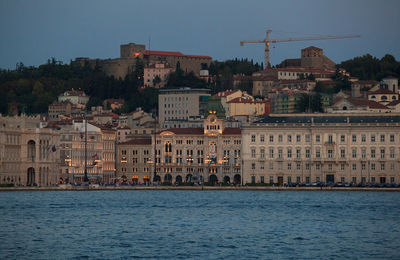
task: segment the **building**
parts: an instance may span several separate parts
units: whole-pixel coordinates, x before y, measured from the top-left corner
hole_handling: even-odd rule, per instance
[[[122,182],[127,182],[139,184],[147,183],[153,180],[151,171],[153,152],[151,140],[150,138],[136,138],[138,139],[133,139],[126,142],[120,143],[117,146],[117,179]]]
[[[257,116],[266,115],[270,113],[271,109],[271,103],[267,100],[263,100],[255,99],[254,97],[250,96],[241,96],[243,97],[238,97],[227,102],[228,104],[228,108],[226,112],[227,117],[246,116]]]
[[[313,68],[322,69],[335,69],[335,63],[323,54],[323,49],[313,46],[311,46],[301,50],[301,67]]]
[[[104,110],[106,110],[108,109],[108,105],[111,110],[120,109],[123,107],[124,103],[124,99],[107,99],[103,101],[103,106]]]
[[[79,105],[75,105],[68,101],[64,101],[60,102],[54,101],[53,103],[49,105],[48,110],[48,117],[49,121],[55,121],[64,119],[68,117],[72,117],[76,115],[79,115],[85,112],[81,105],[80,107]]]
[[[156,179],[161,182],[207,182],[214,183],[222,181],[228,183],[241,183],[241,132],[240,128],[226,128],[224,120],[218,119],[213,113],[204,120],[204,128],[174,128],[160,131],[156,135],[155,140],[153,135],[152,143],[156,142],[156,154],[155,158],[156,172]],[[153,164],[151,172],[155,172]]]
[[[173,68],[176,68],[177,63],[179,62],[181,69],[186,72],[194,72],[195,76],[200,76],[200,71],[208,67],[211,63],[212,59],[210,56],[194,55],[187,55],[180,52],[146,50],[145,45],[131,43],[120,45],[120,58],[108,59],[91,59],[84,57],[76,58],[73,64],[79,66],[83,66],[87,65],[93,68],[97,66],[108,75],[124,79],[127,75],[135,70],[136,62],[140,60],[144,64],[167,63]]]
[[[386,113],[390,111],[388,107],[380,103],[373,100],[369,100],[350,98],[341,97],[337,97],[331,106],[326,108],[327,113],[382,113]]]
[[[58,101],[61,102],[69,101],[71,103],[81,109],[83,109],[85,108],[87,103],[89,100],[89,96],[86,95],[83,91],[77,90],[71,89],[73,90],[67,91],[58,96]]]
[[[398,80],[399,79],[391,76],[390,77],[386,77],[382,79],[382,82],[386,85],[388,90],[395,92],[397,94],[399,94]]]
[[[106,126],[97,125],[93,123],[85,123],[84,119],[80,121],[66,122],[59,122],[57,126],[61,129],[60,152],[61,176],[67,182],[74,182],[81,183],[84,181],[85,165],[85,160],[87,167],[87,174],[90,182],[101,182],[112,183],[115,177],[115,151],[116,131]],[[87,131],[86,155],[85,152],[85,127]]]
[[[60,135],[59,131],[48,128],[43,128],[39,116],[33,117],[23,116],[5,117],[0,115],[0,184],[8,184],[16,186],[52,186],[59,182],[59,149]]]
[[[400,114],[388,115],[367,114],[363,115],[353,114],[298,114],[294,115],[271,115],[242,128],[243,170],[245,183],[277,183],[281,185],[285,183],[339,182],[372,183],[400,182]]]
[[[205,114],[205,107],[210,96],[210,89],[200,89],[182,88],[177,89],[164,89],[160,90],[158,100],[159,108],[158,106],[159,118],[159,122],[162,127],[164,122],[168,120],[187,120],[191,117],[199,116]]]
[[[378,102],[384,105],[385,105],[393,101],[399,100],[398,99],[399,95],[398,92],[394,92],[388,89],[383,88],[375,91],[372,91],[368,92],[368,100],[370,100]]]
[[[167,82],[168,76],[171,72],[175,70],[175,69],[171,67],[168,63],[164,63],[158,62],[156,63],[150,64],[145,66],[144,69],[144,86],[147,87],[151,87],[160,88],[164,87]]]

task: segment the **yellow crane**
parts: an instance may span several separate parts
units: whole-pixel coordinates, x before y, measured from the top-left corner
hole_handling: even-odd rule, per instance
[[[265,67],[268,68],[270,67],[270,51],[269,47],[271,43],[285,42],[300,41],[318,40],[335,39],[353,38],[357,38],[361,36],[360,35],[356,35],[328,36],[305,37],[298,38],[270,39],[269,34],[273,31],[271,30],[267,30],[265,39],[260,41],[241,41],[240,44],[242,47],[246,43],[264,43],[265,45],[265,54],[264,52]]]

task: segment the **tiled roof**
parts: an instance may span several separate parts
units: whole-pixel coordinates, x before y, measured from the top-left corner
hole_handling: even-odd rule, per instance
[[[111,104],[124,104],[124,99],[106,99],[105,101],[110,103]]]
[[[177,135],[203,135],[204,133],[204,129],[202,128],[172,128],[158,132],[160,133],[170,131],[168,132],[172,132]]]
[[[396,93],[390,90],[386,89],[379,89],[379,90],[368,92],[368,95],[385,94],[396,94]]]
[[[312,49],[317,50],[321,50],[323,49],[314,46],[310,46],[301,50],[307,50]]]
[[[121,143],[118,145],[150,145],[152,144],[152,140],[148,138],[142,138],[140,139],[133,139],[126,142]]]
[[[262,100],[255,100],[251,98],[245,97],[240,97],[233,99],[227,102],[228,103],[266,103],[266,101]]]
[[[361,115],[351,116],[337,115],[339,116],[275,116],[266,116],[262,119],[254,122],[253,124],[259,124],[266,123],[270,124],[281,123],[287,123],[291,124],[296,123],[311,123],[313,118],[314,123],[346,123],[348,117],[350,123],[385,123],[400,122],[400,116],[390,116],[386,115],[374,116],[365,116]]]
[[[288,67],[286,68],[269,68],[259,71],[255,72],[257,73],[262,72],[276,71],[281,72],[279,71],[286,72],[296,72],[303,73],[307,72],[314,73],[335,73],[335,70],[329,69],[314,69],[302,67]]]
[[[379,102],[374,101],[370,100],[355,99],[351,98],[347,98],[347,100],[351,103],[356,106],[362,106],[366,107],[366,106],[373,109],[388,109],[388,107],[379,103]]]
[[[219,92],[216,94],[212,96],[222,97],[226,97],[240,90],[228,90],[226,91]]]
[[[241,135],[241,129],[239,128],[230,128],[226,127],[228,128],[224,128],[224,130],[222,134],[225,135]]]
[[[387,106],[395,106],[399,104],[400,104],[400,100],[395,100],[386,105]]]
[[[167,56],[172,56],[181,57],[194,58],[211,59],[213,58],[209,56],[193,55],[187,55],[183,54],[180,52],[161,51],[151,50],[146,50],[144,54],[146,55],[150,55]]]

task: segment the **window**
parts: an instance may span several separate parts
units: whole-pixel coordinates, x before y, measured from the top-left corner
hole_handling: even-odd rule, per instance
[[[333,143],[333,136],[332,135],[328,135],[328,141],[329,143]]]
[[[340,139],[341,137],[341,142],[345,142],[345,135],[341,135],[341,136]]]
[[[296,142],[301,142],[301,135],[296,135]]]
[[[270,158],[274,158],[274,149],[272,148],[270,148],[269,152],[269,156]]]
[[[296,177],[296,182],[299,183],[301,182],[299,181],[301,181],[299,176]]]
[[[287,151],[287,156],[288,158],[292,158],[292,151],[289,147]]]
[[[310,135],[306,135],[306,142],[310,142]]]
[[[274,142],[274,136],[272,135],[269,136],[269,141],[272,142]]]
[[[310,177],[306,177],[306,183],[310,183]]]
[[[341,149],[341,158],[345,158],[345,149]]]
[[[320,170],[320,166],[321,166],[318,162],[315,167],[317,169],[315,170]]]
[[[376,168],[376,167],[375,163],[371,163],[371,170],[375,170]]]
[[[274,177],[272,176],[270,176],[270,184],[273,184],[274,182]]]
[[[353,149],[352,152],[352,158],[356,158],[357,157],[357,153],[356,149]]]
[[[333,158],[333,150],[329,149],[328,152],[328,158]]]
[[[310,170],[310,163],[307,162],[306,165],[306,170]]]
[[[296,170],[300,170],[301,169],[301,165],[302,164],[298,163],[296,165]]]
[[[278,149],[278,158],[282,158],[282,149]]]
[[[390,182],[392,183],[396,182],[395,181],[394,177],[390,177]]]
[[[251,180],[252,184],[255,184],[255,176],[251,176]]]
[[[365,159],[366,157],[366,149],[362,149],[362,158]]]
[[[390,148],[390,158],[395,158],[395,149],[394,148]]]
[[[320,155],[320,149],[318,149],[320,148],[316,149],[316,158],[320,158],[321,153]]]
[[[252,163],[251,165],[251,169],[253,169],[254,171],[255,167],[255,163]]]
[[[261,176],[260,178],[260,182],[263,183],[264,183],[264,176]]]
[[[364,163],[361,164],[361,169],[364,170],[366,169],[366,164]]]
[[[271,162],[269,165],[269,169],[272,170],[274,169],[274,164]]]
[[[381,150],[381,158],[385,158],[385,149],[381,149],[380,152]]]
[[[361,141],[364,142],[366,142],[366,135],[362,135],[361,137]]]
[[[342,183],[345,182],[345,177],[341,177],[341,181]]]
[[[301,149],[296,149],[296,158],[300,158],[301,156]]]
[[[357,140],[356,135],[352,135],[352,141],[354,144]]]
[[[292,169],[292,164],[290,163],[287,164],[287,169],[290,170]]]
[[[262,164],[264,163],[260,164],[260,170],[264,170],[264,164]]]
[[[282,170],[283,169],[283,165],[282,162],[278,162],[278,170]]]
[[[381,170],[385,170],[385,163],[381,163]]]
[[[357,165],[356,164],[352,164],[352,170],[355,171],[357,167]]]
[[[255,135],[251,135],[251,142],[253,142],[254,144],[256,136]]]
[[[320,142],[320,135],[316,135],[316,142]]]
[[[375,149],[371,149],[371,158],[375,158],[376,157],[376,153]]]
[[[381,142],[385,142],[385,135],[383,134],[380,135],[380,140]]]
[[[394,135],[390,135],[390,142],[394,142],[394,138],[395,139]]]
[[[310,149],[306,149],[306,158],[310,158]]]
[[[260,156],[261,158],[265,158],[265,150],[266,149],[262,148],[260,150]]]
[[[284,136],[280,135],[278,137],[278,142],[282,142],[283,141],[283,137]]]
[[[287,140],[289,143],[292,142],[292,137],[293,136],[289,135],[287,136]]]
[[[342,163],[341,166],[341,171],[344,171],[345,169],[345,164]]]
[[[256,151],[253,147],[253,149],[251,149],[251,157],[254,158],[256,157]]]
[[[264,142],[265,141],[265,137],[266,136],[262,135],[260,137],[260,142]]]
[[[331,171],[333,166],[332,165],[330,162],[328,165],[328,170],[330,170]]]
[[[373,133],[371,136],[371,142],[375,142],[375,135]]]

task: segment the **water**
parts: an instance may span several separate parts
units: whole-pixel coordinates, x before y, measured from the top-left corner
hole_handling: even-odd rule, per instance
[[[83,258],[106,259],[114,258],[205,259],[248,259],[252,258],[273,259],[380,259],[385,258],[400,259],[400,192],[317,192],[239,191],[72,191],[44,192],[0,192],[0,259],[75,259]]]

